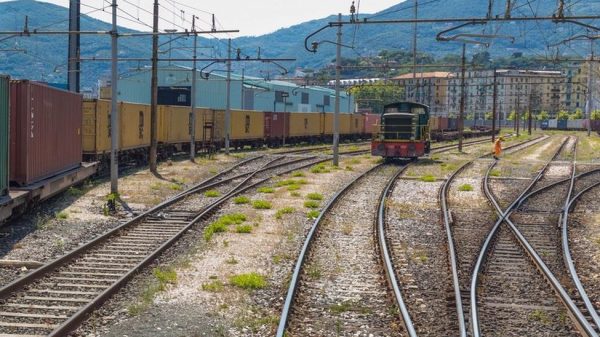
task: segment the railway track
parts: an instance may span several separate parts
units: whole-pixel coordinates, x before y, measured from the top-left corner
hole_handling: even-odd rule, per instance
[[[484,181],[484,191],[499,217],[487,237],[481,249],[472,273],[470,289],[470,319],[472,336],[502,336],[511,335],[546,336],[550,335],[571,336],[581,335],[588,336],[598,336],[596,332],[578,306],[553,272],[543,260],[544,254],[538,254],[533,245],[547,244],[549,234],[544,231],[530,231],[527,238],[510,217],[518,206],[523,204],[532,194],[528,194],[542,178],[553,160],[557,158],[564,146],[564,141],[560,148],[544,166],[515,200],[504,211],[490,189],[489,182],[490,173],[496,164],[492,163],[487,170]],[[558,185],[550,183],[538,189],[538,193]]]
[[[397,179],[393,179],[384,192],[386,197],[380,200],[378,223],[378,236],[386,271],[405,325],[405,330],[409,336],[429,336],[458,335],[459,331],[457,312],[452,307],[452,279],[442,275],[450,275],[446,250],[447,242],[446,232],[439,230],[439,217],[438,198],[443,186],[449,186],[444,182],[433,182],[425,183],[411,179],[402,180],[402,193],[394,193],[394,184],[399,184]],[[524,144],[518,144],[510,148],[521,148],[535,144],[540,140],[536,139]]]
[[[341,334],[350,332],[368,335],[396,335],[405,334],[414,337],[414,329],[411,325],[407,309],[403,301],[386,243],[383,218],[386,200],[393,183],[406,166],[392,170],[390,165],[380,165],[358,177],[335,195],[323,210],[308,234],[294,270],[276,336],[319,336]],[[357,204],[364,211],[350,216],[343,210],[355,208]],[[379,245],[371,236],[376,227],[376,213],[379,217],[377,234]],[[436,147],[432,152],[444,152],[457,146]],[[469,145],[475,145],[489,140],[469,142]],[[397,310],[402,313],[403,320],[393,313]],[[388,286],[383,282],[384,276],[388,279]],[[386,297],[394,299],[393,303],[386,301]],[[345,222],[350,218],[352,223]]]
[[[158,255],[169,247],[189,229],[202,223],[227,200],[235,195],[265,182],[274,176],[300,169],[328,160],[315,157],[295,158],[277,157],[273,158],[260,156],[246,160],[223,172],[197,185],[109,232],[0,289],[0,336],[63,336],[75,328],[94,310],[117,291],[137,272],[154,260]],[[191,200],[193,196],[209,189],[219,189],[223,194],[216,200]]]

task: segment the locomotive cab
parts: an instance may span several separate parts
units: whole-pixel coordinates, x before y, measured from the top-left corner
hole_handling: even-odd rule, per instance
[[[372,143],[372,154],[386,158],[416,158],[429,153],[430,149],[429,126],[429,114],[428,107],[419,103],[407,102],[401,102],[390,104],[385,106],[381,118],[379,130],[374,136]]]

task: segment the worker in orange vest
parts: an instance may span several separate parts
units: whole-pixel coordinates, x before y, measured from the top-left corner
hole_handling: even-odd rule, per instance
[[[493,154],[494,159],[499,160],[499,158],[502,152],[502,142],[504,141],[504,137],[500,137],[495,141],[494,145]]]

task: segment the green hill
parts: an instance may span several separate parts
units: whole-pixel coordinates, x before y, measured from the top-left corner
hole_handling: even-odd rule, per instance
[[[0,73],[7,73],[14,77],[60,82],[65,82],[67,36],[31,36],[13,38],[0,42],[0,50],[13,49],[25,49],[26,53],[0,51]],[[333,45],[324,44],[315,55],[304,50],[304,40],[307,35],[337,18],[332,16],[299,24],[261,36],[236,38],[232,44],[246,55],[254,56],[260,46],[264,57],[290,57],[298,59],[295,64],[284,64],[291,69],[295,67],[319,68],[329,64],[336,54]],[[526,55],[544,56],[548,53],[547,44],[558,41],[564,37],[584,32],[583,28],[570,24],[561,24],[528,22],[492,24],[464,29],[460,32],[503,34],[515,37],[514,44],[505,39],[495,41],[488,50],[493,57],[510,55],[515,52],[522,52]],[[354,46],[353,50],[343,49],[344,57],[376,56],[380,50],[410,50],[412,38],[412,25],[408,24],[345,26],[343,30],[343,43]],[[0,30],[22,30],[25,15],[29,16],[30,28],[43,27],[64,19],[46,29],[67,30],[68,9],[56,5],[28,0],[0,3]],[[487,1],[457,0],[421,0],[419,15],[423,18],[462,17],[484,17],[487,10]],[[420,24],[419,29],[419,51],[439,56],[460,51],[460,44],[455,42],[439,42],[435,40],[436,33],[454,26],[453,24]],[[82,57],[110,57],[110,37],[94,35],[81,37]],[[151,38],[122,38],[120,44],[119,56],[150,58]],[[556,1],[540,0],[536,1],[517,1],[513,15],[524,15],[531,16],[533,12],[540,16],[550,16],[555,11]],[[89,61],[82,64],[82,86],[92,87],[99,79],[109,75],[110,63]],[[413,14],[410,4],[401,3],[375,14],[360,15],[376,19],[410,18]],[[569,14],[600,14],[600,1],[567,1]],[[81,19],[82,30],[110,30],[110,24],[85,16]],[[224,57],[226,52],[226,41],[201,39],[200,45],[213,46],[217,55]],[[580,42],[563,48],[563,52],[584,57],[587,53],[587,43]],[[274,65],[256,63],[244,65],[247,74],[260,75],[260,70],[278,70]],[[120,73],[146,65],[150,62],[121,62]],[[314,40],[335,40],[335,28],[330,28],[315,36]],[[495,15],[503,15],[504,1],[496,1]],[[484,51],[484,46],[468,45],[469,54]],[[190,57],[189,52],[175,50],[172,57]],[[191,39],[177,41],[178,44],[191,45]],[[242,64],[236,64],[235,69],[239,71]],[[162,37],[161,42],[168,40]]]

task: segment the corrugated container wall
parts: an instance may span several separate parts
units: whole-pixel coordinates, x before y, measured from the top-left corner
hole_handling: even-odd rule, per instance
[[[8,191],[9,173],[9,77],[5,76],[0,76],[0,197],[5,195]]]
[[[10,180],[20,185],[28,185],[60,173],[79,167],[82,159],[82,96],[29,81],[10,81],[10,122],[11,126],[10,171]]]

